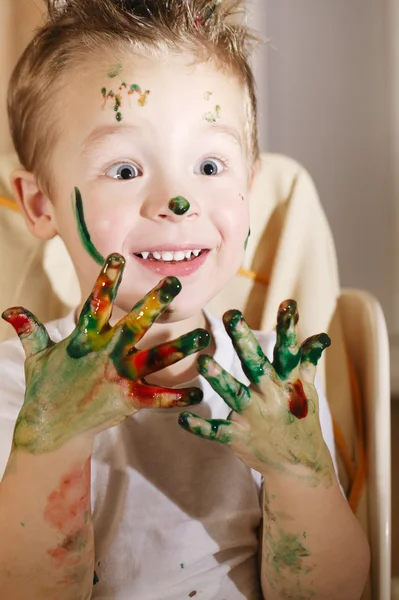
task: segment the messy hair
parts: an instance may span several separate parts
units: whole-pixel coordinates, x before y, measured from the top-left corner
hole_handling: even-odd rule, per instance
[[[14,70],[8,89],[8,114],[12,138],[21,163],[27,170],[34,173],[44,190],[49,194],[49,175],[48,168],[50,153],[60,134],[57,125],[55,105],[65,84],[65,73],[86,59],[88,52],[99,53],[107,49],[130,50],[139,55],[158,57],[181,52],[187,53],[198,61],[213,61],[216,67],[237,77],[243,86],[246,116],[246,139],[250,166],[254,164],[259,154],[257,131],[257,111],[254,78],[249,62],[252,50],[258,39],[244,23],[242,0],[88,0],[48,0],[48,17],[24,52]]]

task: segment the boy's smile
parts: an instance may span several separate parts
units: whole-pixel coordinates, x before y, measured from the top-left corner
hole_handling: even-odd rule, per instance
[[[135,56],[113,59],[92,60],[84,72],[78,67],[67,75],[63,95],[55,99],[62,133],[55,144],[50,167],[52,174],[52,220],[67,246],[78,273],[84,297],[89,290],[98,268],[79,237],[78,226],[70,199],[74,185],[81,191],[85,223],[92,243],[101,258],[116,251],[126,257],[126,271],[117,299],[118,308],[127,311],[164,276],[173,275],[182,278],[183,289],[172,306],[176,320],[186,319],[201,310],[239,269],[249,228],[248,204],[247,200],[250,177],[246,139],[243,89],[236,77],[220,71],[211,63],[193,64],[191,58],[173,55],[157,61]],[[118,72],[111,68],[115,63],[122,66]]]

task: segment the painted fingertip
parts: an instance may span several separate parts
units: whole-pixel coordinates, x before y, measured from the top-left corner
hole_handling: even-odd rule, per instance
[[[203,398],[203,393],[201,389],[197,388],[193,388],[191,389],[190,389],[187,396],[188,404],[191,405],[195,405],[200,404]]]
[[[180,281],[175,277],[171,276],[166,278],[161,282],[159,290],[159,295],[161,302],[166,304],[171,302],[180,292],[182,288]]]
[[[323,349],[327,348],[327,347],[331,346],[331,339],[326,333],[322,333],[319,337],[319,341],[323,347]]]
[[[193,331],[193,343],[195,347],[195,351],[198,351],[207,348],[209,345],[211,340],[211,336],[209,332],[207,330],[199,328],[199,329]]]
[[[24,335],[28,335],[32,332],[33,326],[33,320],[29,312],[22,307],[13,307],[6,310],[2,313],[2,318],[11,325],[19,336]]]
[[[223,322],[224,324],[226,329],[229,330],[236,327],[242,320],[243,322],[243,314],[239,310],[233,309],[228,311],[223,315]]]
[[[295,326],[299,319],[299,315],[297,307],[297,303],[294,299],[290,299],[283,301],[280,305],[278,309],[277,322],[279,326],[289,326],[291,320],[293,320]]]
[[[209,366],[212,361],[212,357],[209,355],[203,354],[197,358],[197,369],[200,374],[204,376],[208,374]]]
[[[196,416],[191,413],[187,412],[182,412],[179,416],[178,420],[178,424],[182,427],[187,430],[190,430],[190,419],[195,418],[195,417]]]
[[[124,267],[126,263],[125,259],[121,254],[117,253],[112,253],[107,257],[105,262],[104,267],[109,268],[117,268]]]

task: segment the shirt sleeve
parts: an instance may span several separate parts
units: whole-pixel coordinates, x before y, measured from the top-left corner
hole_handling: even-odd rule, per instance
[[[23,349],[19,340],[11,340],[0,344],[0,380],[1,384],[0,399],[0,480],[2,479],[8,460],[11,448],[14,429],[16,420],[23,404],[25,391],[25,381],[24,366],[25,358]]]

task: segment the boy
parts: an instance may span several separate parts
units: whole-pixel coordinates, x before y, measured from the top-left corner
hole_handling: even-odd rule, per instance
[[[12,448],[0,490],[0,596],[12,600],[23,598],[177,600],[194,597],[219,600],[258,599],[359,598],[368,573],[368,550],[364,537],[340,490],[329,451],[321,433],[332,440],[328,408],[313,386],[316,362],[329,342],[325,335],[315,336],[298,348],[294,329],[298,317],[293,300],[280,305],[273,366],[263,355],[271,336],[253,335],[237,310],[225,314],[224,326],[202,309],[238,269],[249,232],[248,198],[258,156],[254,86],[247,60],[251,35],[230,17],[237,2],[72,0],[50,7],[50,19],[21,58],[10,84],[9,104],[11,131],[24,169],[13,174],[14,189],[29,228],[40,239],[62,236],[76,268],[84,299],[98,273],[97,263],[105,264],[83,309],[45,328],[25,309],[10,309],[3,314],[19,334],[27,356],[24,376],[24,354],[15,341],[2,345],[1,373],[5,388],[0,405],[4,434]],[[195,351],[199,351],[198,369],[205,379],[197,378]],[[195,403],[195,415],[180,408]],[[29,576],[29,593],[21,574]]]

